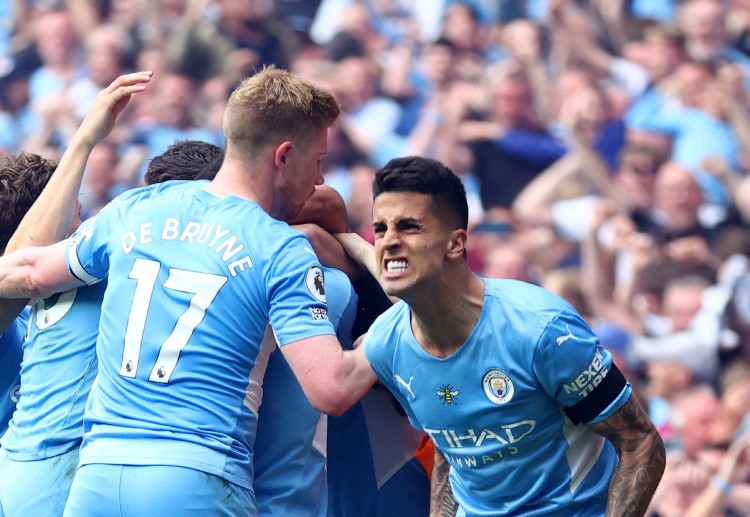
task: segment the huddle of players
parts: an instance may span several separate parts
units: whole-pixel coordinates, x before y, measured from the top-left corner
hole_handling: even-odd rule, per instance
[[[230,98],[224,120],[226,150],[213,182],[166,182],[127,192],[79,228],[71,238],[46,248],[23,248],[0,259],[0,297],[37,297],[33,311],[18,318],[15,329],[29,319],[29,334],[23,346],[20,399],[0,450],[0,508],[8,515],[80,515],[256,515],[325,515],[325,469],[319,411],[338,415],[360,399],[378,377],[400,402],[413,424],[429,435],[450,465],[453,493],[465,515],[542,514],[553,508],[569,508],[573,515],[601,515],[605,509],[628,508],[637,516],[658,482],[664,449],[608,354],[570,306],[540,289],[512,282],[487,281],[469,274],[462,257],[466,238],[465,194],[459,180],[438,163],[418,158],[395,160],[377,174],[375,218],[377,273],[386,292],[404,298],[373,325],[362,347],[343,352],[336,336],[350,335],[358,310],[343,253],[331,261],[338,269],[323,268],[309,242],[323,241],[326,255],[338,245],[322,232],[305,236],[281,221],[330,223],[330,204],[316,202],[315,186],[322,183],[320,160],[327,150],[326,133],[339,114],[331,94],[281,70],[265,69],[241,84]],[[150,72],[120,77],[101,93],[57,169],[67,171],[68,151],[78,160],[64,186],[76,194],[83,168],[77,136],[88,151],[106,135],[130,96],[145,88]],[[64,237],[64,224],[52,235],[39,235],[49,218],[65,217],[75,204],[51,183],[27,215],[7,248],[54,243]],[[463,317],[435,317],[431,308],[462,301],[466,301]],[[366,262],[373,251],[355,240],[342,240],[349,254]],[[449,294],[433,253],[464,286]],[[411,310],[436,328],[451,324],[439,337],[411,319]],[[633,466],[646,469],[646,488],[635,489]],[[48,199],[57,194],[64,206],[53,216]],[[409,241],[420,238],[426,252],[410,253]],[[561,347],[558,336],[572,336],[576,347]],[[607,496],[613,476],[619,487]],[[293,408],[267,401],[286,400]],[[593,374],[576,386],[585,371]]]
[[[94,345],[99,331],[102,301],[107,282],[103,280],[38,301],[31,312],[25,307],[3,334],[5,365],[19,367],[23,353],[23,395],[3,441],[0,499],[0,508],[6,515],[61,515],[78,461],[82,434],[84,406],[98,369]],[[269,368],[261,385],[262,372],[250,376],[244,404],[254,415],[262,415],[255,433],[256,448],[263,452],[247,465],[255,465],[254,482],[260,515],[276,515],[285,512],[313,515],[326,515],[325,443],[321,443],[321,414],[310,405],[276,347],[272,334],[266,331],[256,360]],[[116,80],[98,99],[60,164],[56,179],[65,174],[75,179],[64,184],[55,181],[28,214],[19,232],[46,227],[55,221],[72,219],[65,210],[74,205],[87,155],[95,143],[106,136],[120,110],[108,112],[150,80],[150,74],[137,74]],[[144,179],[151,186],[170,180],[191,180],[212,179],[223,160],[223,149],[201,142],[180,142],[152,161]],[[325,308],[317,307],[316,315],[332,321],[345,343],[356,318],[371,318],[357,309],[357,297],[348,278],[340,270],[325,268],[326,292],[333,295]],[[14,198],[13,215],[18,223],[53,173],[55,165],[37,156],[23,153],[6,159],[4,173],[18,180],[18,188],[25,196],[25,204]],[[342,200],[321,187],[309,201],[296,219],[326,225],[333,231],[346,231]],[[51,235],[35,235],[28,240],[38,245],[62,239],[71,222]],[[11,383],[4,401],[17,400],[18,372],[9,371],[2,377]],[[199,183],[174,182],[153,189],[155,196],[172,189],[195,188]],[[130,198],[141,198],[146,194],[137,189],[117,199],[115,205],[125,205]],[[2,300],[5,317],[22,306],[17,300]],[[254,505],[244,500],[231,514],[251,512]],[[56,211],[48,204],[52,191],[63,206]],[[317,239],[327,235],[329,248],[339,246],[331,236],[319,231]],[[135,371],[132,361],[123,362],[124,375]],[[340,266],[355,276],[359,271],[342,262]],[[222,250],[221,242],[215,248],[227,256],[235,252]],[[87,151],[81,152],[78,141],[86,141]],[[63,197],[63,186],[75,195]],[[77,164],[68,163],[75,152]],[[366,328],[367,324],[358,320],[357,326]],[[214,237],[223,235],[218,226]],[[9,418],[13,408],[3,411]]]

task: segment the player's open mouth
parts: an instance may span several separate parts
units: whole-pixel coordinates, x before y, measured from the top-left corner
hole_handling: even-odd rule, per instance
[[[403,273],[408,267],[408,261],[401,259],[397,260],[385,260],[385,269],[387,274],[392,275]]]

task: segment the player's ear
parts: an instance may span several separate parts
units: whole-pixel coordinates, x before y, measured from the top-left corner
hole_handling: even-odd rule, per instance
[[[282,170],[286,167],[287,161],[291,152],[293,148],[292,142],[288,141],[284,141],[278,145],[275,151],[274,156],[274,163],[278,169]]]
[[[468,236],[466,230],[461,229],[457,229],[451,232],[446,251],[449,259],[462,257],[466,249],[467,241]]]

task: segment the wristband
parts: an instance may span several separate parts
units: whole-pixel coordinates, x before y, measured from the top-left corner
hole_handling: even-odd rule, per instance
[[[717,476],[714,476],[711,480],[711,485],[717,490],[721,493],[725,495],[729,493],[732,487],[731,484],[725,481]]]

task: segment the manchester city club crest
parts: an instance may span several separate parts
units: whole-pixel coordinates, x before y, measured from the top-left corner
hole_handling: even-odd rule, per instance
[[[499,405],[505,404],[513,398],[515,389],[513,382],[509,376],[503,371],[499,369],[490,369],[484,376],[482,381],[484,392],[488,399],[493,403]]]

